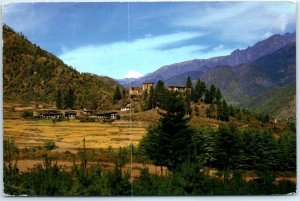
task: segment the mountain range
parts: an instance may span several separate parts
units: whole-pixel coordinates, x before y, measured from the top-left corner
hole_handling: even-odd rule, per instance
[[[296,33],[287,33],[283,35],[277,34],[255,44],[251,47],[241,50],[237,49],[229,55],[207,59],[197,59],[164,66],[155,71],[137,79],[128,79],[118,80],[121,85],[128,86],[138,86],[145,82],[156,82],[161,79],[168,85],[184,85],[187,76],[190,76],[192,80],[200,79],[205,81],[208,85],[213,84],[220,88],[226,100],[234,105],[259,111],[266,112],[262,109],[262,105],[267,105],[263,102],[267,101],[270,105],[273,95],[284,92],[284,88],[292,84],[296,79]],[[295,109],[289,114],[282,112],[277,108],[279,112],[273,112],[274,115],[284,119],[295,116]],[[288,95],[296,95],[295,88],[291,87],[289,88],[294,89],[294,93],[288,93]],[[295,101],[295,98],[288,97],[288,101]],[[288,105],[296,105],[289,102]],[[268,96],[263,96],[263,94],[268,94]]]
[[[144,76],[136,79],[130,78],[118,80],[118,82],[124,86],[136,86],[140,85],[144,82],[156,82],[161,79],[170,85],[182,85],[184,82],[187,75],[194,76],[195,71],[197,77],[203,75],[221,65],[234,66],[251,62],[263,56],[270,54],[279,49],[292,42],[296,41],[295,37],[295,33],[288,33],[284,35],[277,34],[257,43],[253,46],[242,50],[237,49],[227,56],[214,57],[209,59],[196,59],[179,63],[164,66],[155,71]],[[201,55],[198,56],[201,57]]]

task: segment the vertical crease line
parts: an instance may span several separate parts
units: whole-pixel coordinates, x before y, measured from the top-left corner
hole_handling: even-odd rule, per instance
[[[130,161],[130,171],[131,189],[131,196],[133,196],[133,174],[132,170],[133,158],[133,150],[132,131],[132,103],[130,91],[129,90],[130,107],[130,120],[129,120],[131,136],[130,134],[130,154],[131,152]],[[129,43],[131,38],[130,29],[130,2],[127,2],[127,19],[128,17],[127,23],[128,37],[128,41]],[[131,88],[131,83],[130,86]]]

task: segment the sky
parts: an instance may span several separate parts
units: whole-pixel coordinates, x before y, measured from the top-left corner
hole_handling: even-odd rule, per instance
[[[267,38],[274,34],[283,34],[296,31],[296,7],[294,3],[288,2],[244,2],[239,2],[120,2],[74,3],[12,3],[3,5],[2,11],[3,15],[2,21],[16,31],[24,34],[29,40],[55,55],[80,72],[87,72],[111,77],[116,79],[138,77],[152,72],[165,65],[196,59],[203,59],[227,55],[236,49],[243,49],[253,45],[257,42]]]

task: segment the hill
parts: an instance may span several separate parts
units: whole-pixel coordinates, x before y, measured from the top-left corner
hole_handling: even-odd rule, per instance
[[[54,103],[56,98],[57,91],[61,90],[64,95],[71,88],[75,94],[75,108],[81,108],[108,109],[112,107],[112,97],[114,89],[118,84],[114,80],[110,78],[87,73],[80,73],[71,67],[64,64],[60,59],[27,40],[25,36],[17,33],[9,27],[4,24],[3,28],[3,96],[4,100],[33,101],[47,103]]]
[[[296,43],[291,43],[271,54],[262,57],[249,64],[244,64],[233,67],[218,67],[214,70],[201,77],[207,84],[214,84],[219,88],[220,88],[227,101],[247,108],[254,108],[268,99],[273,97],[273,95],[279,93],[278,90],[282,93],[286,91],[281,89],[288,86],[296,80]],[[294,93],[289,93],[285,94],[286,98],[291,98],[296,95],[294,90]],[[264,104],[260,106],[260,111],[265,111],[262,107]],[[281,106],[285,106],[283,101]],[[295,113],[295,109],[294,109],[292,117]]]
[[[271,96],[267,99],[263,101],[256,101],[260,103],[254,107],[254,111],[258,112],[259,113],[267,113],[271,115],[272,116],[279,117],[284,120],[291,119],[295,120],[296,118],[296,84],[294,81],[293,83],[289,85],[286,87],[275,90],[273,90]],[[255,98],[252,102],[256,102]]]
[[[155,71],[144,76],[143,77],[131,80],[126,79],[122,80],[118,80],[121,85],[128,86],[138,86],[145,82],[156,82],[161,79],[167,84],[175,84],[173,83],[183,84],[187,76],[187,75],[192,76],[197,71],[197,75],[201,76],[213,70],[220,65],[225,66],[236,66],[241,64],[250,63],[261,57],[272,53],[287,45],[288,44],[296,41],[295,37],[295,33],[286,33],[288,34],[281,35],[277,34],[257,43],[251,47],[241,50],[238,49],[234,51],[229,55],[207,59],[197,59],[189,61],[164,66]],[[201,55],[198,56],[201,57]]]

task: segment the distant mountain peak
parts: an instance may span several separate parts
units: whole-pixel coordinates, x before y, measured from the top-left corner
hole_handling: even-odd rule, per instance
[[[184,76],[189,75],[189,72],[197,72],[196,75],[199,76],[203,75],[213,70],[218,66],[235,66],[251,62],[259,58],[272,53],[290,43],[295,42],[296,38],[295,32],[293,33],[286,33],[282,35],[278,34],[273,35],[266,39],[258,42],[253,45],[248,47],[245,49],[237,49],[233,51],[230,55],[210,58],[208,59],[195,59],[178,63],[166,65],[158,69],[157,70],[142,77],[134,80],[132,82],[128,82],[128,80],[119,80],[119,83],[125,86],[137,85],[137,86],[141,85],[145,81],[151,81],[155,82],[161,79],[164,81],[172,80],[172,82],[179,83],[183,82]]]

